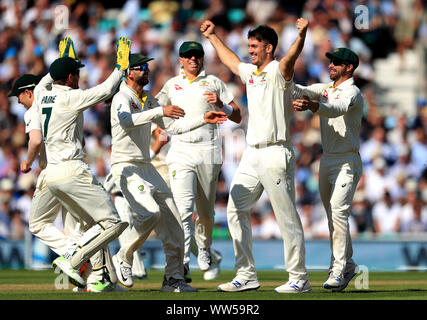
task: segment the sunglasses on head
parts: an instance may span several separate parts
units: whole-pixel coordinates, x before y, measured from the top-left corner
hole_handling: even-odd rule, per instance
[[[136,66],[131,68],[131,70],[146,71],[148,68],[148,64],[144,64],[142,65]]]
[[[339,66],[345,64],[345,65],[348,64],[344,61],[337,58],[334,58],[330,60],[330,64],[331,63],[335,66]]]
[[[202,53],[198,51],[191,51],[184,53],[180,56],[184,58],[190,59],[194,56],[196,59],[201,58],[203,57],[203,53]]]

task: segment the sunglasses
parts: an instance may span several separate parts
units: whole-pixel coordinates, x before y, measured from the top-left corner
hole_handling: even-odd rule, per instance
[[[197,60],[198,59],[203,57],[203,53],[202,53],[198,51],[191,51],[184,53],[180,56],[184,58],[190,59],[194,56]]]
[[[130,68],[130,70],[144,71],[148,70],[148,64],[144,64],[142,65],[141,65]]]
[[[335,58],[333,59],[331,59],[330,62],[331,63],[335,66],[339,66],[344,64],[347,65],[347,63],[342,60]]]

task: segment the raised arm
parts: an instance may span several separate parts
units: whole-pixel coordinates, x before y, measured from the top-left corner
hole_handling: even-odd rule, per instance
[[[308,26],[308,21],[303,18],[299,18],[297,21],[298,36],[294,43],[292,44],[287,53],[280,61],[279,66],[280,71],[282,75],[286,81],[291,81],[294,71],[294,65],[302,50],[304,45],[306,34]]]
[[[226,46],[221,39],[219,39],[215,32],[215,26],[210,20],[206,20],[201,24],[200,30],[203,36],[207,38],[215,49],[222,63],[228,68],[236,75],[239,75],[238,67],[241,62],[237,55]]]

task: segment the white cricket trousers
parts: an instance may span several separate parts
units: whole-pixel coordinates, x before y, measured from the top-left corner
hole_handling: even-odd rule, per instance
[[[33,196],[29,220],[29,231],[36,236],[41,242],[45,244],[58,255],[64,254],[72,243],[74,243],[74,239],[73,232],[75,227],[70,223],[64,224],[65,234],[58,229],[54,224],[58,214],[62,213],[63,220],[66,215],[70,213],[63,212],[63,208],[60,202],[55,197],[47,187],[46,182],[46,170],[42,170],[39,175],[37,182],[36,189]]]
[[[227,209],[227,217],[229,230],[233,241],[235,256],[235,269],[239,278],[247,280],[256,280],[257,278],[252,248],[252,234],[250,218],[251,211],[265,189],[269,197],[284,243],[284,251],[285,267],[289,274],[289,280],[299,280],[308,278],[305,266],[305,251],[304,236],[301,222],[295,206],[295,195],[294,174],[295,158],[291,145],[287,142],[270,145],[259,149],[249,146],[244,152],[240,163],[237,169],[231,185]]]
[[[46,168],[46,185],[52,193],[67,210],[77,217],[85,222],[89,228],[101,221],[120,222],[120,218],[114,205],[111,196],[97,180],[95,176],[91,173],[89,166],[81,160],[72,160],[59,164],[49,164]]]
[[[127,162],[114,164],[111,170],[115,185],[119,187],[123,195],[128,202],[132,210],[133,225],[128,235],[128,242],[120,249],[118,253],[123,260],[132,265],[133,259],[133,253],[141,247],[153,229],[154,229],[158,237],[162,242],[166,259],[165,274],[167,278],[173,277],[179,279],[183,279],[184,267],[183,268],[184,236],[183,229],[179,213],[170,190],[166,183],[151,163],[134,163]]]
[[[184,258],[184,263],[190,263],[191,244],[192,238],[195,239],[198,248],[210,248],[212,244],[212,237],[214,222],[214,208],[216,197],[216,191],[219,173],[221,168],[221,164],[211,164],[202,162],[194,164],[190,163],[173,163],[169,164],[169,180],[174,199],[180,213],[184,230],[185,245]],[[192,220],[192,216],[196,206],[197,218],[194,224]],[[195,227],[197,232],[195,237]]]
[[[359,153],[347,153],[338,155],[324,154],[320,160],[319,173],[319,189],[321,200],[324,206],[327,216],[330,235],[331,257],[331,263],[330,268],[335,275],[341,275],[355,263],[352,259],[353,251],[351,238],[349,230],[349,223],[350,209],[357,185],[362,175],[363,168]]]

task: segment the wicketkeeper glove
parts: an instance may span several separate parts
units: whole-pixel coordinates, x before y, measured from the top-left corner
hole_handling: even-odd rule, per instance
[[[77,60],[77,56],[75,51],[73,42],[70,37],[66,37],[62,39],[59,44],[59,58],[64,57],[69,57]]]
[[[117,63],[116,68],[119,70],[127,70],[129,66],[130,50],[131,44],[131,40],[130,40],[126,37],[120,37],[118,41],[117,42]]]

